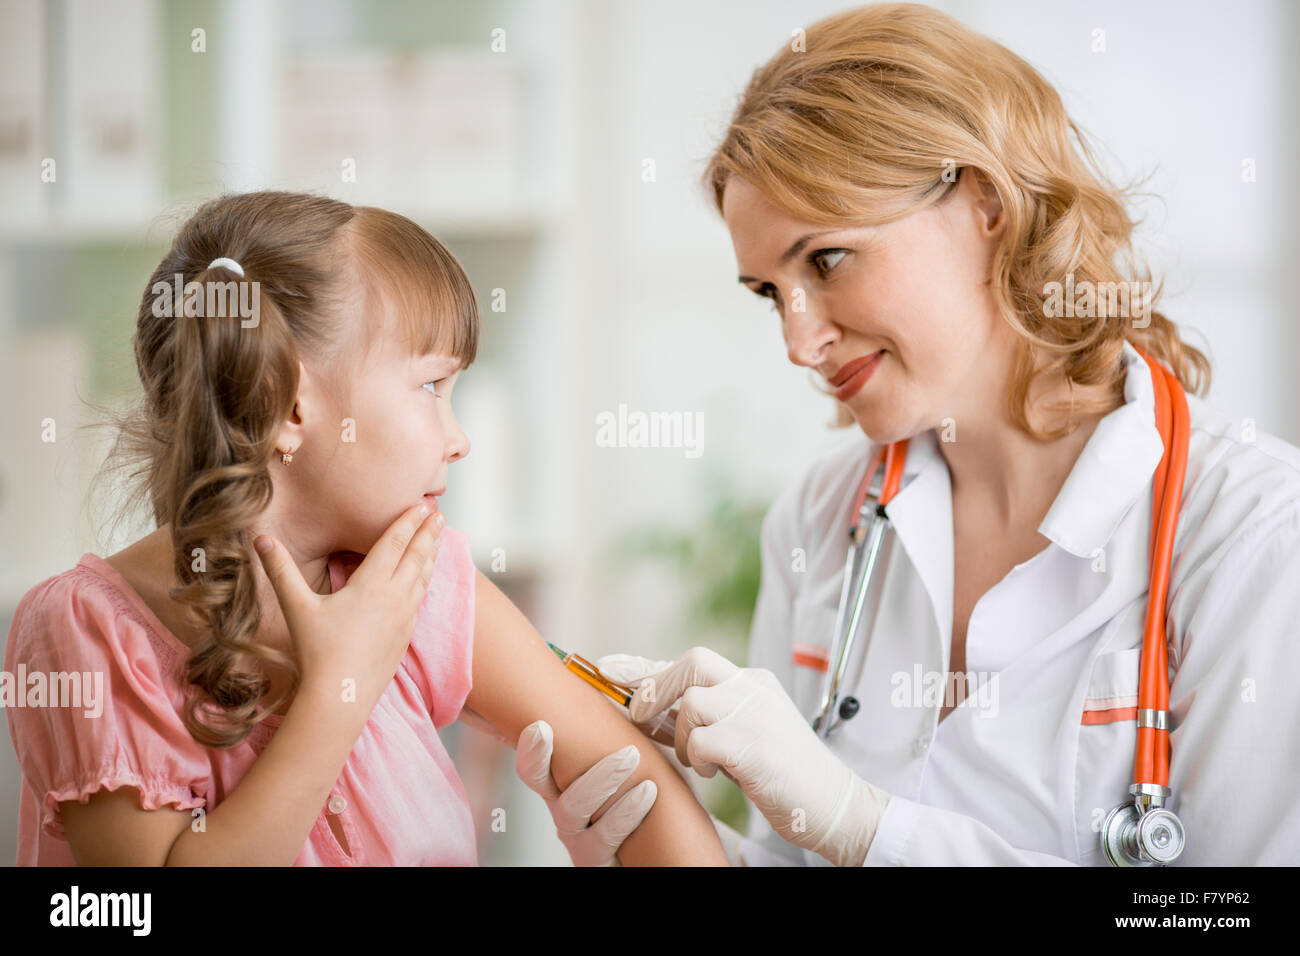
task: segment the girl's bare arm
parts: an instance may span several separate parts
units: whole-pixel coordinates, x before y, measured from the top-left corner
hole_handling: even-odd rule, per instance
[[[473,686],[465,704],[514,742],[529,723],[544,718],[554,729],[553,779],[562,790],[604,756],[633,743],[641,753],[638,768],[593,816],[597,820],[620,795],[647,778],[654,779],[659,793],[650,812],[617,853],[623,865],[727,865],[727,859],[709,815],[654,744],[612,706],[609,700],[564,667],[526,618],[488,578],[476,572]]]

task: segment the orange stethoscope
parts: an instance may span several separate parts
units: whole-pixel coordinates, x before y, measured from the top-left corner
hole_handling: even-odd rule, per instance
[[[1101,845],[1110,864],[1118,866],[1166,865],[1177,859],[1185,845],[1185,832],[1179,818],[1163,805],[1169,800],[1169,693],[1166,607],[1173,550],[1188,454],[1189,416],[1186,395],[1178,379],[1141,349],[1137,350],[1151,370],[1155,401],[1155,421],[1165,447],[1153,479],[1153,518],[1150,545],[1150,580],[1139,676],[1136,747],[1131,798],[1110,811],[1101,828]],[[821,693],[818,715],[811,724],[823,739],[856,713],[860,705],[854,697],[839,694],[857,631],[864,616],[874,622],[890,552],[884,546],[891,528],[885,508],[900,488],[908,439],[885,446],[873,458],[854,498],[849,546],[836,621],[836,635]],[[874,494],[871,487],[883,460],[884,474]],[[850,609],[849,593],[856,593]]]

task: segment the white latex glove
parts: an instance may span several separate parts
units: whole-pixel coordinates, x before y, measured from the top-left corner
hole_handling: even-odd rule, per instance
[[[590,817],[635,770],[639,762],[639,751],[632,744],[601,759],[563,791],[558,789],[549,771],[553,749],[553,730],[547,722],[540,720],[527,726],[521,734],[517,746],[516,769],[520,779],[546,802],[559,834],[575,866],[619,866],[616,852],[649,812],[657,796],[657,787],[653,780],[645,780],[619,798],[594,825]]]
[[[635,685],[641,679],[664,670],[671,666],[672,662],[653,660],[633,655],[616,653],[604,656],[593,662],[604,675],[620,683]],[[744,837],[728,825],[710,814],[711,819],[731,866],[748,866],[741,852]],[[699,801],[701,793],[697,775],[691,767],[679,760],[675,747],[663,745],[651,738],[651,742],[686,782]],[[627,709],[615,704],[624,715],[628,716]],[[645,726],[638,725],[644,732]]]
[[[592,662],[602,674],[619,683],[634,684],[640,679],[668,668],[672,662],[653,660],[633,655],[614,653],[599,658]],[[728,825],[709,814],[731,866],[747,866],[740,851],[744,837]],[[688,785],[699,802],[701,795],[700,786],[697,775],[690,766],[682,763],[678,758],[675,747],[667,746],[647,737]],[[610,700],[624,716],[628,716],[627,709]]]
[[[596,659],[593,663],[602,674],[619,683],[634,684],[641,678],[665,669],[671,665],[672,661],[657,661],[633,655],[614,653]],[[674,747],[662,744],[646,737],[674,768],[699,799],[699,778],[690,768],[679,761]],[[610,698],[605,698],[626,718],[630,719],[628,710]],[[644,734],[648,730],[645,726],[639,726]]]
[[[818,853],[836,865],[861,866],[890,795],[861,779],[825,746],[770,670],[741,668],[709,649],[695,646],[670,666],[637,680],[625,681],[639,686],[628,710],[634,723],[645,723],[680,699],[675,744],[678,758],[708,778],[720,768],[735,781],[778,833],[790,843]]]
[[[596,659],[593,663],[602,674],[620,683],[633,683],[640,679],[669,667],[673,661],[658,661],[638,656],[619,653],[612,653]]]

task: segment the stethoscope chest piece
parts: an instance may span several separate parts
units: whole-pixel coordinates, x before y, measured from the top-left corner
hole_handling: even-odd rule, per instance
[[[1185,845],[1185,831],[1177,815],[1162,807],[1153,807],[1141,812],[1134,801],[1116,807],[1106,816],[1101,832],[1103,849],[1110,864],[1114,866],[1150,866],[1171,864],[1182,852]]]
[[[854,717],[858,712],[860,708],[860,703],[856,697],[848,696],[839,702],[838,710],[838,714],[841,721],[845,721]],[[814,731],[819,731],[821,726],[822,716],[819,714],[812,722],[812,727]]]

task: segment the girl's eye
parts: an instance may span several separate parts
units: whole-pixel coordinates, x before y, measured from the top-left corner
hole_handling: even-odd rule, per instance
[[[442,383],[446,379],[442,379],[424,383],[422,387],[426,388],[437,397],[442,397],[437,395],[435,388],[431,387]]]

